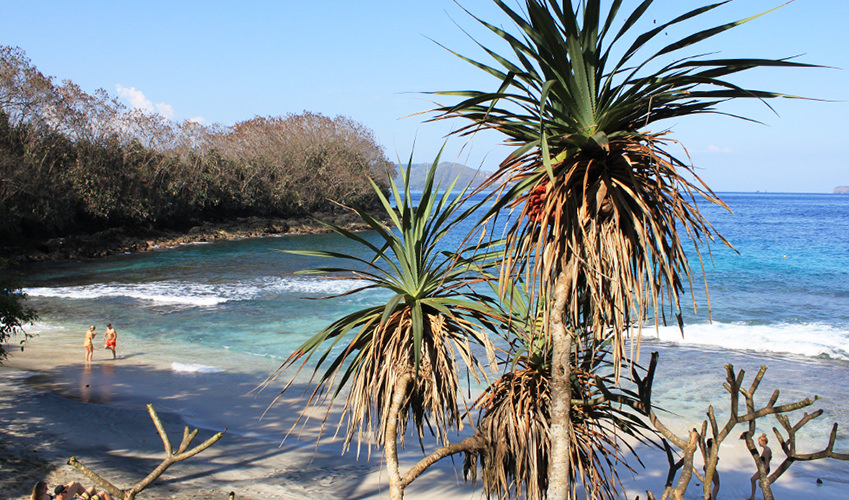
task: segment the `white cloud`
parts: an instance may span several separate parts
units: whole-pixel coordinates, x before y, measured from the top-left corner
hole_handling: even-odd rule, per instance
[[[173,108],[170,104],[160,103],[154,105],[150,100],[146,98],[142,91],[138,90],[133,87],[128,88],[118,84],[116,88],[119,97],[127,101],[132,108],[136,109],[140,109],[147,112],[155,112],[168,119],[173,118],[174,114]]]
[[[193,117],[188,119],[187,121],[203,125],[207,123],[207,121],[204,117],[200,116],[196,116],[198,117]]]
[[[720,147],[712,144],[708,146],[708,152],[715,153],[732,153],[733,151],[731,148],[727,147]]]
[[[124,99],[129,102],[130,106],[137,109],[141,109],[147,111],[153,111],[153,107],[152,102],[147,99],[141,91],[137,90],[133,87],[127,88],[119,84],[115,86],[119,97]]]
[[[163,116],[169,119],[173,118],[174,114],[173,108],[170,104],[159,103],[155,106],[157,112]]]

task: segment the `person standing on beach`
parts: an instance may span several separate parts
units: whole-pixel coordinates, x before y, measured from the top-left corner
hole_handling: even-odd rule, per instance
[[[91,325],[85,334],[84,346],[86,351],[85,358],[85,363],[91,363],[93,356],[93,341],[96,335],[95,331],[96,327],[93,325]]]
[[[104,337],[105,343],[104,348],[112,350],[113,355],[113,359],[117,359],[116,349],[117,333],[113,328],[111,323],[108,323],[106,329]]]
[[[767,446],[768,438],[766,434],[762,433],[758,439],[758,443],[763,449],[760,457],[765,467],[767,475],[770,471],[770,463],[772,456],[771,449]],[[754,500],[756,489],[760,476],[759,471],[756,471],[751,478],[751,496],[746,500]]]

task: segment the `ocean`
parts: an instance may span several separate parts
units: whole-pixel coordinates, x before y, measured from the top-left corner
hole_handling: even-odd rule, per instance
[[[765,402],[775,388],[781,390],[781,402],[817,395],[825,414],[806,428],[817,446],[825,444],[833,421],[849,427],[849,219],[849,196],[813,194],[719,193],[734,213],[706,203],[699,205],[717,230],[736,247],[737,253],[718,241],[702,254],[712,307],[709,316],[698,261],[693,261],[695,279],[692,288],[699,309],[687,308],[683,337],[676,326],[644,328],[641,361],[653,350],[661,353],[654,399],[674,418],[700,423],[710,403],[721,416],[729,398],[722,387],[727,363],[746,370],[748,383],[761,365],[770,367],[758,393],[760,402]],[[78,350],[82,362],[82,337],[88,324],[96,324],[101,335],[108,321],[119,331],[118,352],[152,360],[183,376],[189,385],[202,383],[201,375],[224,377],[264,377],[285,360],[302,342],[341,315],[382,299],[380,293],[370,292],[331,299],[321,298],[351,289],[351,282],[292,273],[328,262],[280,252],[289,249],[330,249],[343,252],[357,251],[337,235],[296,235],[195,244],[97,260],[32,265],[24,269],[24,290],[41,318],[31,329],[33,343],[51,343]],[[213,415],[193,415],[211,427],[222,425]],[[837,448],[849,449],[845,430]],[[448,239],[448,248],[460,241]],[[689,300],[689,289],[681,299]]]

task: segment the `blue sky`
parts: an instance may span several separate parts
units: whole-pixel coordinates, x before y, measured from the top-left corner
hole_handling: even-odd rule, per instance
[[[423,123],[423,116],[409,116],[431,108],[425,91],[497,88],[495,81],[438,46],[434,41],[485,61],[486,57],[460,29],[464,28],[488,44],[493,42],[453,0],[287,1],[147,1],[141,2],[0,0],[0,44],[21,47],[44,74],[75,82],[90,93],[101,87],[129,104],[155,109],[175,120],[195,119],[228,125],[257,116],[278,116],[306,111],[351,117],[373,130],[390,159],[406,161],[414,147],[416,162],[432,161],[448,133],[463,122]],[[734,80],[745,86],[834,101],[830,102],[777,100],[772,103],[777,115],[760,103],[728,106],[726,110],[765,122],[765,126],[728,118],[706,115],[664,124],[686,148],[701,177],[716,191],[829,192],[837,185],[849,185],[849,163],[847,159],[849,99],[849,0],[797,0],[786,6],[698,46],[692,53],[717,52],[720,57],[753,57],[776,58],[802,54],[801,61],[847,69],[760,70]],[[492,171],[509,151],[496,133],[476,135],[469,143],[459,138],[449,139],[443,158]],[[779,5],[783,0],[736,0],[715,10],[711,17],[688,24],[690,32],[752,15]],[[662,23],[703,2],[657,0],[648,15]],[[489,0],[460,0],[460,4],[483,18],[506,27],[510,24]],[[637,5],[635,0],[625,0],[626,7]],[[682,33],[668,33],[669,40]]]

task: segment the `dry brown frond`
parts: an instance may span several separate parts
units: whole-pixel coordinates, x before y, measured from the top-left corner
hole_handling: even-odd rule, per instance
[[[548,372],[530,368],[524,368],[508,372],[486,390],[476,404],[483,410],[478,426],[478,435],[483,436],[488,444],[482,451],[467,453],[465,468],[467,476],[475,480],[479,464],[485,493],[488,498],[526,498],[530,500],[541,500],[546,497],[548,482],[550,406],[551,398]],[[616,468],[621,465],[631,469],[622,459],[622,447],[618,441],[617,423],[621,424],[615,411],[608,402],[600,402],[593,399],[595,376],[580,367],[574,367],[573,393],[587,396],[583,404],[573,403],[571,413],[573,429],[572,466],[570,483],[575,487],[579,482],[583,487],[586,498],[612,500],[622,488]]]
[[[479,453],[467,454],[465,468],[468,475],[475,479],[479,457],[484,490],[488,498],[498,498],[510,496],[518,498],[524,495],[530,500],[543,499],[547,488],[549,445],[549,382],[546,375],[536,370],[524,369],[507,373],[487,389],[476,405],[484,410],[478,425],[478,434],[484,437],[489,446]]]
[[[645,135],[638,139],[612,140],[607,151],[593,155],[581,151],[553,165],[553,178],[547,174],[539,157],[531,155],[504,163],[498,183],[536,179],[534,186],[507,205],[519,213],[507,236],[507,258],[502,268],[501,279],[521,274],[536,295],[551,288],[557,276],[563,273],[569,282],[565,320],[570,327],[594,334],[598,339],[612,328],[615,335],[613,348],[614,366],[619,366],[618,359],[634,357],[624,352],[624,341],[635,324],[638,339],[643,321],[651,315],[657,324],[665,323],[664,302],[668,300],[674,316],[680,314],[679,294],[685,282],[692,283],[692,275],[681,240],[690,237],[700,260],[699,245],[707,245],[717,232],[697,209],[695,194],[724,206],[688,167],[663,151],[668,141],[661,136]],[[689,181],[685,176],[692,176],[699,185]]]
[[[373,338],[354,361],[358,365],[343,412],[347,421],[346,448],[356,435],[361,441],[367,433],[376,432],[376,445],[384,444],[387,421],[383,416],[388,414],[394,392],[400,378],[409,373],[414,374],[408,403],[402,407],[398,420],[398,435],[403,445],[408,421],[411,417],[421,440],[425,425],[433,430],[438,440],[447,443],[446,429],[462,422],[458,404],[460,367],[455,359],[458,354],[464,361],[473,377],[482,366],[472,353],[466,335],[475,333],[472,324],[433,312],[425,314],[424,330],[419,368],[415,370],[414,342],[410,308],[401,308],[391,315],[385,323],[373,328]]]

